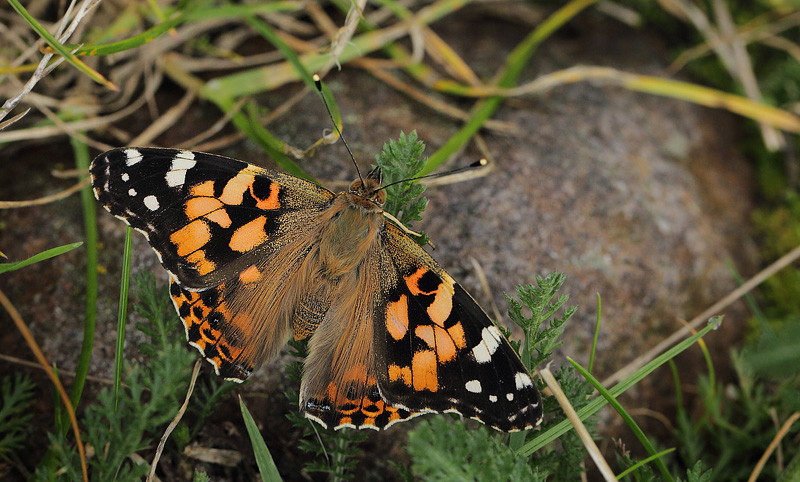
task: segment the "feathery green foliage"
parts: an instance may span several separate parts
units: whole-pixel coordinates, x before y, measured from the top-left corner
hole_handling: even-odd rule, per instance
[[[9,376],[3,377],[0,391],[0,459],[6,459],[10,453],[21,448],[26,437],[32,415],[26,412],[30,409],[34,391],[34,384],[31,379],[20,374],[16,374],[13,378]]]
[[[185,394],[195,354],[187,350],[181,336],[166,325],[177,325],[170,306],[167,291],[156,286],[151,273],[141,273],[133,279],[138,288],[136,310],[149,322],[140,324],[140,329],[151,338],[142,348],[148,359],[146,365],[128,364],[124,370],[126,387],[121,391],[117,407],[115,408],[113,390],[105,387],[98,395],[96,402],[86,407],[80,424],[84,432],[84,442],[97,451],[89,460],[91,481],[138,481],[147,473],[148,467],[131,462],[130,455],[141,451],[157,442],[165,425],[175,416]],[[37,468],[32,480],[80,480],[77,452],[67,436],[61,431],[49,435],[55,457]]]
[[[402,132],[397,140],[390,140],[388,144],[384,144],[382,152],[376,156],[376,165],[381,168],[383,185],[388,185],[394,182],[414,178],[427,163],[427,158],[422,157],[425,147],[424,143],[418,140],[416,130],[407,135]],[[386,188],[387,199],[383,209],[394,216],[405,225],[422,219],[421,214],[427,206],[427,199],[421,196],[426,188],[417,182],[411,181],[394,185]]]
[[[520,457],[505,444],[498,435],[483,425],[468,428],[466,424],[458,421],[454,422],[450,417],[437,416],[424,419],[409,435],[408,451],[412,459],[412,470],[420,480],[445,482],[457,480],[462,481],[486,481],[493,480],[534,482],[547,480],[547,473],[531,466],[524,457]]]

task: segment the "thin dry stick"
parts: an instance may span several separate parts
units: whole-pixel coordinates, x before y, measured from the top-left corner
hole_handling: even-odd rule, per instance
[[[54,372],[27,326],[14,306],[0,289],[0,302],[9,314],[28,345],[56,388],[61,398],[70,420],[79,454],[82,469],[83,481],[88,482],[88,475],[85,452],[74,410],[69,398],[60,381]]]
[[[195,98],[196,95],[194,91],[188,90],[180,101],[171,107],[152,123],[142,132],[130,141],[130,145],[147,145],[151,143],[153,139],[175,124],[188,109]]]
[[[64,126],[75,131],[82,130],[92,130],[115,122],[137,111],[147,100],[143,95],[133,103],[121,110],[106,116],[66,123]],[[0,143],[5,143],[23,140],[30,140],[50,137],[64,134],[63,129],[55,126],[44,126],[6,132],[0,132]]]
[[[366,6],[366,0],[355,0],[348,13],[345,20],[345,25],[337,31],[337,33],[331,41],[331,49],[330,53],[331,59],[326,66],[321,69],[319,75],[323,78],[330,70],[334,66],[341,68],[339,61],[339,57],[350,42],[355,32],[362,14],[363,10]]]
[[[155,476],[155,471],[166,442],[169,436],[182,418],[189,403],[201,365],[202,361],[198,358],[195,363],[191,378],[189,387],[184,401],[177,414],[165,431],[159,443],[153,460],[151,464],[150,471],[146,479],[146,482],[152,482]]]
[[[23,112],[19,114],[18,114],[10,119],[0,122],[0,131],[1,131],[20,120],[21,119],[31,111],[30,107]]]
[[[62,56],[51,65],[47,66],[54,54],[45,54],[40,61],[34,73],[16,95],[6,101],[0,111],[0,121],[34,88],[37,83],[65,60]],[[57,34],[59,42],[64,43],[72,34],[80,23],[93,9],[100,2],[96,0],[85,0],[66,32],[62,35]],[[74,5],[76,1],[72,1],[68,8],[67,14],[63,17],[59,32],[63,29]]]
[[[477,276],[480,284],[486,296],[489,300],[493,315],[495,320],[499,320],[502,318],[499,310],[495,302],[487,279],[481,265],[474,257],[470,257],[470,261]]]
[[[690,334],[691,330],[696,329],[708,320],[712,316],[716,314],[755,288],[767,279],[793,262],[800,258],[800,245],[750,279],[738,288],[691,320],[688,324],[678,330],[644,354],[638,357],[602,382],[603,386],[611,386],[626,378],[674,344]]]
[[[47,204],[67,197],[90,185],[90,181],[88,177],[83,179],[71,187],[55,194],[39,198],[25,201],[0,201],[0,209],[11,209],[28,207]]]
[[[226,114],[205,131],[188,140],[178,143],[177,146],[187,148],[194,148],[199,144],[220,131],[232,118],[236,114],[237,114],[248,100],[246,97],[242,97],[235,103],[233,107],[226,112]]]
[[[402,81],[390,73],[380,65],[385,62],[379,60],[362,58],[351,61],[349,64],[364,68],[377,78],[383,81],[391,87],[403,93],[416,100],[422,104],[454,119],[466,121],[470,119],[470,113],[451,105],[416,88]],[[515,133],[519,130],[515,124],[506,122],[489,119],[484,124],[485,128],[505,133]]]
[[[38,363],[7,355],[0,354],[0,359],[4,360],[10,363],[16,364],[33,368],[43,369],[43,367]],[[111,385],[114,381],[111,379],[88,375],[85,378],[90,381]],[[74,378],[77,373],[63,369],[59,369],[59,374],[65,376]],[[127,387],[129,386],[123,383],[120,386]]]
[[[759,103],[763,101],[762,97],[749,56],[745,47],[745,42],[736,35],[736,27],[728,8],[722,0],[714,0],[713,5],[719,26],[724,36],[730,39],[729,43],[734,63],[730,74],[741,82],[748,98]],[[766,124],[760,122],[762,137],[767,148],[771,151],[775,151],[785,147],[785,141],[777,130]]]
[[[760,459],[750,476],[747,482],[755,482],[763,469],[767,461],[771,454],[788,432],[791,427],[800,417],[800,412],[795,412],[786,421],[776,435]]]
[[[613,472],[575,410],[572,406],[548,367],[540,370],[540,374],[570,421],[579,437],[604,478],[608,482],[616,482],[617,480]]]

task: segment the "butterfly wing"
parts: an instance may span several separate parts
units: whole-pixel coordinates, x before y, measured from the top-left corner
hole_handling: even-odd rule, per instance
[[[373,323],[375,307],[379,305],[380,267],[382,249],[380,243],[375,243],[364,255],[360,265],[337,280],[336,284],[328,286],[332,295],[318,298],[332,300],[328,305],[324,302],[309,303],[318,306],[327,306],[324,317],[309,341],[309,353],[305,360],[303,377],[300,390],[300,409],[304,415],[326,427],[337,429],[342,427],[380,429],[420,414],[388,404],[381,396],[376,380]]]
[[[184,323],[189,341],[227,378],[242,380],[263,360],[271,357],[282,347],[290,333],[292,310],[302,286],[290,282],[302,270],[318,224],[317,214],[327,207],[335,194],[308,181],[225,157],[183,150],[148,148],[124,148],[109,151],[97,157],[90,168],[95,196],[107,210],[144,234],[170,275],[172,300]]]
[[[376,377],[382,398],[390,405],[412,412],[456,412],[503,431],[513,431],[531,428],[541,423],[542,410],[540,396],[527,370],[504,336],[467,292],[458,284],[417,244],[394,225],[387,223],[382,239],[386,254],[381,265],[380,305],[375,311],[374,322]]]

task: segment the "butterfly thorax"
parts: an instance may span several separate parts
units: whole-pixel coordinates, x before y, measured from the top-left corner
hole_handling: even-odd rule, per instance
[[[335,279],[349,273],[353,273],[365,259],[377,240],[384,223],[383,211],[379,203],[385,199],[384,191],[373,193],[371,200],[364,196],[379,185],[370,186],[374,180],[367,178],[365,187],[359,179],[353,183],[349,192],[340,192],[321,216],[328,221],[323,223],[319,253],[323,276],[329,279]]]

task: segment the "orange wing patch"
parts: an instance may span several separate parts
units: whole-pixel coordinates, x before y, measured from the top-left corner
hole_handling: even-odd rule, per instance
[[[172,233],[170,239],[176,247],[178,256],[186,256],[196,251],[204,246],[211,238],[211,232],[206,222],[200,219],[198,219],[189,223],[180,229]]]
[[[426,289],[421,286],[424,276],[430,272],[428,268],[420,267],[412,274],[404,278],[407,285],[410,291],[413,296],[424,295],[434,295],[434,301],[427,307],[427,312],[433,322],[442,327],[450,315],[453,305],[453,297],[455,293],[454,287],[455,281],[447,275],[441,276],[441,281],[434,289]]]
[[[266,217],[260,216],[238,228],[233,234],[229,243],[229,247],[234,251],[242,253],[246,252],[262,244],[267,241],[268,236],[265,231]]]
[[[406,334],[408,330],[409,320],[407,299],[406,295],[402,295],[398,301],[389,303],[386,312],[386,327],[391,336],[396,340],[402,339]]]
[[[224,291],[224,284],[203,294],[181,288],[174,275],[170,275],[170,296],[183,322],[188,341],[199,350],[214,366],[216,372],[230,379],[240,381],[247,377],[251,368],[242,366],[240,360],[245,347],[239,346],[238,340],[234,340],[226,338],[224,331],[230,331],[234,333],[241,333],[239,329],[225,330],[231,323],[237,328],[251,324],[249,317],[239,314],[231,321],[231,315],[224,302],[218,302],[214,307],[208,303],[212,300],[205,300],[203,295],[212,294],[213,301],[217,301]]]
[[[438,391],[437,361],[435,352],[431,350],[420,350],[413,355],[412,368],[412,378],[414,390],[419,391],[427,390],[433,392]]]

